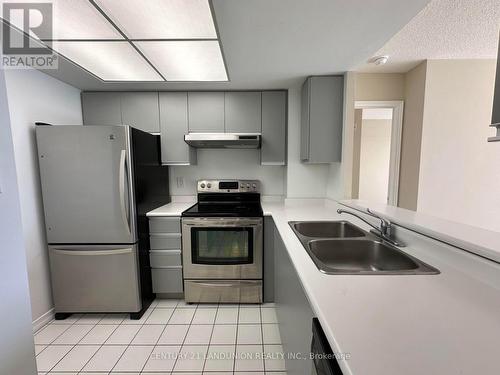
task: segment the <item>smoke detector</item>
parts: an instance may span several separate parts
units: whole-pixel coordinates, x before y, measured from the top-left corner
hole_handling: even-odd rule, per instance
[[[385,55],[381,56],[376,56],[371,58],[368,62],[378,66],[386,64],[389,58],[389,56]]]

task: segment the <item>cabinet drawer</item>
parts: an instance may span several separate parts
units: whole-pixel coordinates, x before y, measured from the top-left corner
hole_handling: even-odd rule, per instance
[[[157,218],[149,218],[149,227],[150,233],[181,233],[180,222],[180,217],[161,217]]]
[[[177,268],[150,269],[152,273],[153,291],[155,293],[182,293],[183,289],[182,268]]]
[[[151,250],[149,254],[150,254],[150,260],[151,268],[179,267],[182,266],[181,259],[181,250]]]
[[[262,303],[262,281],[252,280],[205,280],[201,281],[193,280],[185,280],[185,301],[191,303],[205,302],[236,303]]]
[[[150,234],[150,250],[181,250],[181,233],[174,233],[172,234]]]

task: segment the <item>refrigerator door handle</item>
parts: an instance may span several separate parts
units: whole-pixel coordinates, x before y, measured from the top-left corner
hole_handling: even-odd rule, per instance
[[[114,249],[108,250],[91,251],[87,250],[88,251],[76,250],[65,250],[54,248],[53,247],[53,251],[62,255],[86,256],[88,256],[109,255],[126,254],[132,253],[133,249],[131,248]]]
[[[130,236],[131,232],[129,217],[129,213],[128,215],[126,205],[126,200],[125,193],[129,194],[125,190],[126,175],[127,171],[126,166],[126,150],[122,150],[120,155],[119,178],[119,191],[120,203],[122,219],[127,229],[127,232]]]

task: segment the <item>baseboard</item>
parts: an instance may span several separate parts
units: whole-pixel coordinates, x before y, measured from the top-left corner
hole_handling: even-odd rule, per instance
[[[42,328],[48,323],[52,320],[54,319],[55,311],[54,313],[54,308],[53,308],[48,311],[32,322],[33,330],[34,333],[38,331]]]
[[[158,299],[183,299],[184,297],[184,293],[156,293],[157,300]]]

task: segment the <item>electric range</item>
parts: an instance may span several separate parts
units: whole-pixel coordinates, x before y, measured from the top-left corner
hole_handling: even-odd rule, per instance
[[[255,180],[200,180],[197,185],[198,202],[182,213],[182,228],[184,293],[186,302],[229,303],[262,303],[263,248],[263,213],[260,201],[260,182]]]

